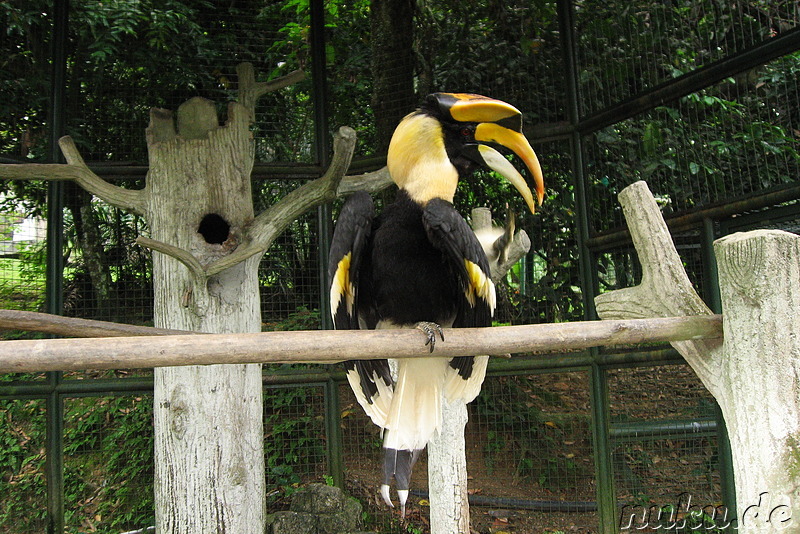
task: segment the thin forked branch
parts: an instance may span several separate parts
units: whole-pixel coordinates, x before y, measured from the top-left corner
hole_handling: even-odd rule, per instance
[[[239,82],[238,101],[251,113],[251,119],[254,118],[255,105],[258,99],[266,93],[273,92],[297,83],[305,78],[305,73],[300,70],[293,71],[286,75],[267,82],[256,82],[255,77],[255,72],[252,64],[246,62],[238,64],[236,69]]]
[[[23,180],[70,180],[74,181],[87,191],[104,201],[114,206],[132,211],[138,214],[143,214],[146,199],[144,190],[131,190],[112,185],[91,171],[84,161],[70,136],[64,136],[58,142],[68,164],[6,164],[0,165],[0,177],[8,179]]]
[[[206,278],[205,272],[201,264],[197,258],[189,252],[185,250],[160,241],[145,237],[137,237],[136,244],[175,258],[183,264],[190,272],[195,283],[204,283]]]
[[[318,206],[332,201],[336,198],[339,185],[351,162],[356,140],[355,131],[348,127],[342,127],[334,137],[334,155],[330,166],[323,176],[296,189],[287,195],[278,202],[258,215],[248,229],[244,242],[231,254],[207,266],[205,275],[210,276],[220,272],[257,254],[264,253],[278,235],[287,229],[291,223],[304,213]]]

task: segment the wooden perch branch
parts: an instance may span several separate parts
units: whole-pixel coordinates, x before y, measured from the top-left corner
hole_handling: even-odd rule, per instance
[[[55,315],[43,313],[14,310],[0,310],[0,329],[11,329],[46,333],[66,337],[81,337],[85,338],[172,335],[196,334],[193,332],[171,329],[166,329],[76,318]]]
[[[247,231],[244,242],[231,254],[209,265],[205,271],[208,276],[218,273],[254,255],[265,252],[277,236],[288,228],[291,223],[303,214],[317,206],[334,200],[340,183],[352,159],[356,138],[355,130],[342,126],[334,137],[334,156],[328,169],[323,176],[296,189],[257,216]]]
[[[84,339],[17,340],[0,342],[0,372],[34,372],[64,370],[138,368],[184,365],[263,363],[292,363],[312,361],[324,361],[331,363],[352,359],[363,359],[413,357],[430,357],[429,353],[418,330],[388,330],[281,332],[160,336],[143,341],[141,337],[124,337]],[[601,345],[612,345],[674,340],[717,338],[721,336],[722,322],[720,316],[703,316],[621,321],[601,321],[481,328],[445,329],[445,342],[437,343],[434,355],[444,357],[579,349]]]
[[[238,93],[238,101],[242,105],[251,113],[251,118],[254,118],[255,107],[258,99],[266,93],[273,92],[297,83],[305,78],[305,73],[300,70],[296,70],[286,75],[267,82],[256,82],[255,77],[255,71],[252,64],[247,62],[238,64],[236,68],[239,86]]]
[[[59,141],[59,145],[68,164],[6,164],[0,165],[0,177],[9,179],[24,180],[42,179],[47,180],[71,180],[76,182],[83,188],[103,201],[115,206],[132,211],[138,214],[143,214],[146,199],[144,190],[132,190],[119,187],[111,184],[102,179],[88,168],[70,136],[64,136]]]

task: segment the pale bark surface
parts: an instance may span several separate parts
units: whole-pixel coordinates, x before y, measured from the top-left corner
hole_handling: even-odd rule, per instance
[[[717,241],[715,249],[719,267],[721,296],[724,310],[724,352],[718,371],[720,385],[717,397],[725,418],[731,443],[740,527],[739,531],[747,533],[792,532],[800,528],[800,236],[780,231],[754,231],[730,235]]]
[[[715,243],[723,308],[724,340],[691,340],[673,343],[720,405],[730,437],[735,477],[739,532],[760,533],[796,531],[800,522],[800,379],[800,236],[778,231],[756,231],[724,237]],[[638,182],[620,192],[620,199],[644,272],[642,285],[597,296],[597,313],[605,319],[710,313],[692,288],[655,202],[644,182]]]
[[[265,518],[261,372],[260,365],[221,365],[204,367],[168,367],[156,369],[154,405],[156,525],[159,533],[208,533],[221,531],[244,534],[263,527]],[[147,133],[150,169],[147,177],[148,191],[145,215],[151,229],[151,239],[191,253],[202,266],[227,254],[242,237],[242,230],[253,217],[250,180],[253,158],[248,111],[236,102],[229,105],[227,125],[219,126],[213,102],[197,98],[184,103],[178,110],[177,132],[170,112],[154,110]],[[166,254],[153,254],[156,327],[222,333],[261,331],[256,258],[250,259],[210,278],[200,277]],[[216,214],[230,225],[229,236],[221,243],[210,243],[198,232],[202,219],[210,214]]]
[[[464,431],[468,418],[467,405],[460,401],[450,402],[444,397],[442,402],[443,420],[441,432],[428,444],[428,476],[431,530],[431,534],[470,534],[470,517],[468,498],[468,481]]]

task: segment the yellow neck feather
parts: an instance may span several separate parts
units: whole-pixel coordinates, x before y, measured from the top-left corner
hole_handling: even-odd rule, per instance
[[[413,200],[424,203],[434,198],[442,198],[452,203],[458,180],[458,173],[447,156],[440,124],[435,118],[419,113],[413,113],[404,119],[396,129],[389,146],[387,161],[388,169],[393,180],[400,188],[406,191]]]

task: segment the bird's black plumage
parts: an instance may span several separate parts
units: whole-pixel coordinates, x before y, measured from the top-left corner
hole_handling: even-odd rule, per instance
[[[377,222],[364,265],[367,292],[364,297],[375,304],[379,318],[401,325],[412,325],[420,321],[425,321],[450,324],[456,315],[460,285],[456,275],[457,267],[451,264],[448,257],[432,243],[427,234],[423,207],[411,200],[404,191],[399,191],[394,203],[386,207]]]
[[[472,263],[488,280],[489,266],[480,244],[463,218],[448,201],[435,199],[422,206],[410,199],[404,191],[399,191],[394,202],[385,208],[378,218],[374,220],[374,204],[367,193],[355,193],[344,205],[337,223],[330,256],[329,275],[335,287],[337,279],[345,278],[341,269],[347,269],[347,277],[350,287],[340,287],[341,299],[332,311],[336,329],[373,329],[381,322],[399,326],[409,326],[424,321],[455,327],[474,327],[491,325],[492,304],[481,298],[468,298],[477,292],[465,261]],[[364,396],[370,403],[377,392],[375,377],[382,378],[387,385],[392,385],[386,360],[348,361],[345,369],[358,371]],[[450,364],[465,380],[471,376],[473,357],[459,357],[451,360]],[[346,264],[341,263],[348,256]]]

